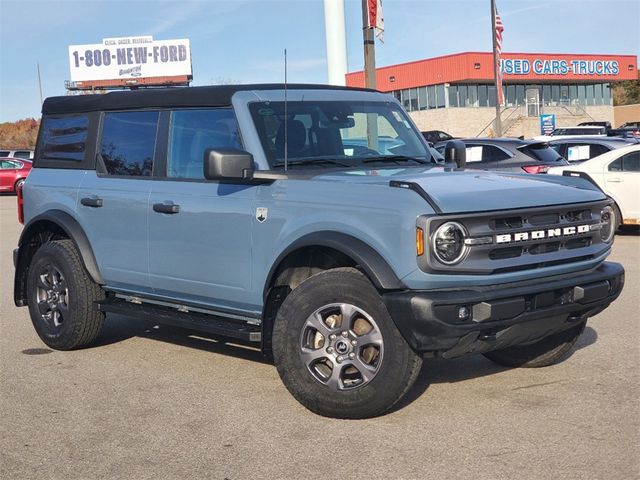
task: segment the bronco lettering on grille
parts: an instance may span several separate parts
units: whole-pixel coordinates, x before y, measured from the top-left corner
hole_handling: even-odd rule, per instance
[[[521,232],[510,234],[501,234],[495,236],[495,243],[500,244],[524,241],[569,236],[590,232],[590,225],[579,225],[577,226],[569,226],[560,228],[551,228],[543,230],[537,230],[525,232]]]

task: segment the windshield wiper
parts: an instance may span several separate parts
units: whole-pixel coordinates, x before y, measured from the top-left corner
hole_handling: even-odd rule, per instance
[[[420,164],[426,164],[431,162],[421,159],[407,156],[399,155],[388,155],[386,156],[380,156],[369,158],[363,159],[361,163],[371,163],[375,162],[386,163],[392,163],[413,161]]]
[[[327,159],[318,159],[310,158],[308,159],[287,160],[287,166],[297,166],[320,165],[326,166],[329,165],[335,165],[345,167],[350,167],[351,165],[341,162],[335,160]],[[272,164],[273,168],[279,167],[283,167],[285,164],[284,160],[280,162],[276,162]]]

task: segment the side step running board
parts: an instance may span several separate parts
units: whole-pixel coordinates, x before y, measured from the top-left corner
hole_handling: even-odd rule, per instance
[[[182,312],[172,308],[147,304],[136,304],[117,298],[108,298],[108,299],[94,303],[94,308],[99,311],[137,317],[162,324],[186,328],[221,336],[252,342],[261,342],[261,327],[243,322],[205,314],[190,312]]]

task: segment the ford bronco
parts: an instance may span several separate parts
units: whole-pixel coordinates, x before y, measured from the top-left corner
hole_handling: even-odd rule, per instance
[[[18,198],[18,215],[25,225],[15,253],[15,305],[28,307],[35,330],[47,346],[64,351],[89,345],[98,337],[107,312],[140,316],[157,323],[186,327],[252,345],[271,356],[286,387],[301,404],[320,415],[342,418],[364,418],[386,413],[401,400],[418,376],[423,356],[451,358],[477,352],[506,367],[542,367],[566,358],[588,321],[615,300],[624,286],[623,266],[605,261],[612,247],[615,219],[611,201],[587,179],[464,170],[464,147],[454,141],[445,149],[445,164],[436,164],[420,132],[394,97],[371,90],[307,85],[239,85],[112,92],[108,94],[49,98],[45,101],[33,169]]]

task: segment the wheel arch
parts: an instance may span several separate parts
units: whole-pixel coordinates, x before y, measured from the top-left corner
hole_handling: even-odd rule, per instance
[[[82,259],[85,268],[92,279],[101,286],[104,282],[88,238],[77,220],[67,213],[60,210],[51,210],[35,217],[27,223],[19,239],[17,252],[15,256],[14,302],[18,306],[26,306],[26,282],[30,260],[41,245],[47,241],[58,238],[68,238],[73,241]]]
[[[378,290],[398,290],[406,288],[386,261],[376,250],[362,240],[347,234],[333,231],[322,231],[305,235],[297,239],[281,252],[271,267],[265,281],[263,292],[262,350],[266,353],[271,352],[271,338],[273,326],[278,309],[291,290],[291,284],[295,285],[319,271],[339,267],[358,267]],[[311,262],[305,261],[314,258]]]

